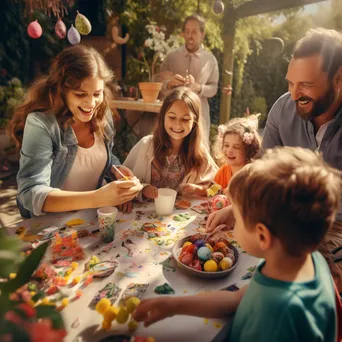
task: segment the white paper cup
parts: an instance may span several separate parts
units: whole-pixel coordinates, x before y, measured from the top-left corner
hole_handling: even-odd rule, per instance
[[[118,209],[114,207],[108,206],[107,207],[103,207],[98,209],[97,211],[99,228],[101,237],[104,242],[110,242],[114,240],[115,236],[115,231],[116,219],[118,211]]]
[[[167,188],[161,188],[159,189],[158,190],[158,197],[154,199],[156,212],[159,215],[164,216],[169,215],[173,213],[174,206],[177,193],[175,190]]]

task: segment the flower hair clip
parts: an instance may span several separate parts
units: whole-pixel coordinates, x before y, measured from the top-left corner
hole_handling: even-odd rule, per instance
[[[242,139],[245,144],[249,145],[253,142],[254,138],[254,133],[246,132],[243,135],[243,139]]]
[[[219,125],[218,128],[218,136],[221,138],[223,138],[225,129],[225,125]]]

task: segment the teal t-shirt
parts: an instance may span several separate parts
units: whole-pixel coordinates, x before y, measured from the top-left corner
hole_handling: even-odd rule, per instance
[[[333,284],[329,269],[324,258],[317,252],[313,252],[312,257],[315,269],[315,278],[307,282],[295,283],[276,280],[265,276],[260,272],[265,264],[264,260],[257,268],[255,274],[236,312],[230,333],[229,341],[236,342],[241,341],[246,342],[250,341],[275,342],[319,342],[336,342],[337,334],[336,304]]]

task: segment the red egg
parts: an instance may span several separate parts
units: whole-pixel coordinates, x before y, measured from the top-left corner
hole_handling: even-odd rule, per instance
[[[42,28],[40,24],[39,25],[38,20],[36,20],[32,22],[28,25],[27,31],[29,36],[34,39],[40,38],[42,34]]]

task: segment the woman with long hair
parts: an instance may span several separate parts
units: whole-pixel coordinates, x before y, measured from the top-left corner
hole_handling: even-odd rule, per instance
[[[17,109],[8,127],[8,133],[15,141],[20,152],[20,168],[17,176],[18,188],[17,202],[22,216],[26,218],[48,212],[59,212],[98,207],[119,205],[133,199],[141,189],[141,183],[135,178],[124,181],[115,181],[103,186],[103,179],[112,171],[112,165],[118,165],[125,175],[133,176],[130,170],[120,165],[119,161],[112,153],[114,129],[110,108],[110,92],[108,85],[113,75],[100,54],[93,48],[77,45],[65,49],[55,58],[48,75],[38,80],[29,88],[24,101]],[[121,176],[113,172],[118,180]]]

